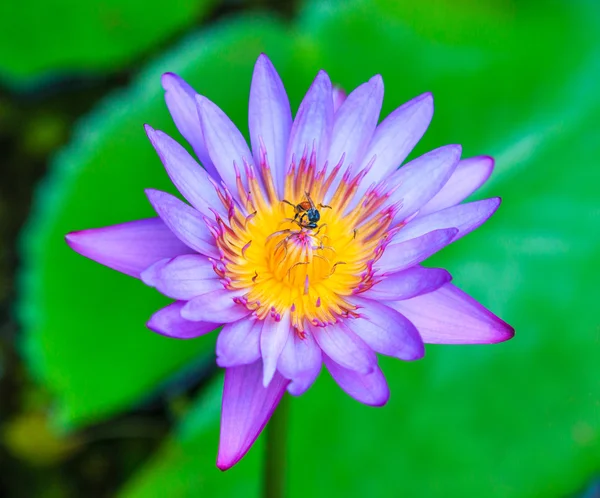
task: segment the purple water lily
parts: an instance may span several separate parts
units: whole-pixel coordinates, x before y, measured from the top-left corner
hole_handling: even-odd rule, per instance
[[[387,402],[390,390],[378,365],[377,353],[411,361],[424,355],[424,343],[470,344],[502,342],[514,336],[512,328],[451,283],[447,270],[420,266],[426,258],[480,226],[499,206],[500,198],[460,203],[485,182],[492,172],[493,160],[484,156],[461,160],[461,146],[443,146],[398,168],[427,129],[433,113],[432,94],[423,94],[396,109],[378,125],[384,90],[381,76],[376,76],[347,95],[333,88],[326,72],[319,72],[303,100],[294,120],[282,81],[268,58],[261,54],[254,69],[249,102],[250,149],[237,127],[216,105],[171,73],[163,76],[167,105],[180,132],[191,145],[203,168],[172,138],[147,126],[146,131],[170,177],[189,205],[166,193],[147,189],[147,195],[159,217],[71,233],[66,238],[72,249],[106,266],[138,278],[176,301],[152,315],[147,326],[160,334],[181,339],[195,338],[223,325],[217,340],[217,362],[225,371],[218,468],[228,469],[243,457],[268,421],[285,391],[297,396],[307,391],[319,374],[323,364],[343,390],[362,403],[379,407]]]

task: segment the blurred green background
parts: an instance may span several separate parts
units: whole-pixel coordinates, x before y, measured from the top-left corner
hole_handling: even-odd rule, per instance
[[[262,492],[262,438],[239,465],[224,474],[215,468],[222,377],[214,366],[214,335],[183,343],[160,337],[145,329],[144,322],[166,300],[139,282],[95,264],[71,252],[63,242],[64,232],[151,216],[143,188],[173,189],[141,127],[146,122],[179,138],[163,102],[160,74],[177,72],[224,109],[247,135],[247,103],[252,67],[260,51],[272,58],[296,107],[318,69],[326,68],[334,82],[348,90],[381,72],[386,88],[383,114],[424,91],[434,92],[436,110],[432,124],[413,156],[447,143],[462,143],[465,157],[487,153],[496,157],[496,173],[477,196],[503,196],[502,208],[485,226],[429,261],[450,270],[456,283],[516,328],[516,338],[498,346],[428,346],[425,359],[415,363],[381,360],[393,394],[386,408],[366,408],[345,395],[324,372],[309,393],[291,402],[287,496],[532,497],[600,496],[600,291],[600,91],[600,3],[595,1],[437,0],[242,1],[224,0],[107,0],[5,1],[0,9],[0,497],[255,497]]]

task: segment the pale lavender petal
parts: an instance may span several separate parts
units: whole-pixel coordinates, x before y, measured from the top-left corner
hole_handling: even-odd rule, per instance
[[[388,201],[391,204],[402,203],[394,216],[393,224],[404,220],[416,212],[437,193],[450,178],[460,160],[461,150],[461,145],[448,145],[429,152],[405,165],[387,179],[385,183],[394,189]]]
[[[264,387],[262,382],[263,376],[262,362],[258,361],[253,364],[226,368],[222,404],[219,450],[217,461],[217,467],[222,470],[226,470],[238,462],[246,453],[252,445],[268,421],[279,402],[289,381],[276,372],[268,387]]]
[[[410,222],[397,233],[394,237],[394,243],[406,240],[413,239],[431,231],[453,227],[458,229],[457,233],[454,237],[452,241],[453,242],[474,230],[483,224],[497,209],[501,202],[501,198],[491,198],[484,200],[461,204],[435,212],[423,217],[417,218]]]
[[[194,322],[183,319],[180,313],[186,302],[177,301],[162,309],[153,314],[147,324],[148,328],[162,335],[173,338],[182,339],[189,339],[204,335],[218,328],[222,324],[210,322]]]
[[[367,167],[374,155],[376,160],[362,182],[359,194],[367,188],[370,184],[384,179],[391,173],[400,166],[426,131],[433,114],[433,97],[429,92],[415,98],[393,111],[377,128],[362,162],[361,169]]]
[[[393,244],[388,245],[380,259],[375,263],[374,267],[379,271],[386,274],[398,272],[406,269],[423,261],[450,243],[458,232],[457,228],[448,228],[450,229],[436,230],[412,239]]]
[[[330,168],[336,165],[345,154],[344,165],[339,175],[340,177],[345,170],[352,166],[356,169],[358,163],[362,158],[375,130],[378,121],[383,99],[384,88],[381,76],[376,75],[367,82],[355,89],[347,98],[336,113],[333,127],[332,140],[327,160]]]
[[[292,123],[292,118],[289,101],[283,84],[272,63],[265,54],[261,54],[256,63],[251,85],[249,107],[249,127],[252,150],[256,164],[261,164],[261,139],[263,144],[271,171],[275,178],[276,187],[282,195],[286,169],[285,156]]]
[[[149,200],[156,212],[173,233],[184,243],[199,253],[215,258],[219,258],[219,253],[214,242],[214,238],[208,229],[200,213],[177,198],[167,193],[151,189],[146,189],[146,193]]]
[[[165,100],[168,108],[179,131],[182,135],[193,148],[200,162],[215,179],[220,178],[211,160],[205,145],[199,117],[197,112],[195,98],[197,94],[194,89],[178,76],[172,73],[165,73],[162,78],[162,84],[165,91]]]
[[[214,271],[212,263],[205,257],[200,255],[187,255],[169,259],[161,260],[148,268],[140,275],[143,282],[169,297],[181,300],[189,300],[197,296],[223,288],[221,281]]]
[[[352,330],[371,348],[378,353],[409,361],[421,358],[425,353],[423,341],[414,325],[406,318],[395,310],[385,305],[372,300],[353,296],[349,301],[359,307],[358,311],[360,318],[346,321],[347,326]]]
[[[263,324],[261,320],[248,318],[244,318],[230,324],[226,324],[219,334],[216,345],[217,363],[220,367],[229,367],[250,364],[260,359],[260,336]]]
[[[297,333],[292,332],[285,345],[277,364],[277,370],[286,378],[292,380],[288,386],[288,392],[293,395],[298,396],[304,393],[314,382],[320,373],[322,361],[321,350],[314,339],[312,333],[306,333],[304,337],[300,338]]]
[[[452,279],[450,273],[443,269],[435,268],[426,268],[418,266],[414,266],[406,270],[386,276],[381,282],[376,283],[373,287],[361,294],[361,296],[369,299],[382,300],[398,300],[409,299],[418,295],[434,291]]]
[[[183,318],[192,321],[213,321],[221,323],[232,323],[245,317],[252,313],[243,305],[233,300],[237,298],[242,294],[238,291],[232,291],[225,289],[220,289],[215,291],[199,296],[187,302],[181,312]]]
[[[244,164],[254,165],[252,155],[244,138],[236,126],[218,106],[203,96],[197,96],[196,99],[206,145],[211,158],[220,176],[234,196],[238,191],[234,163],[237,167],[244,187],[247,188],[247,181]]]
[[[66,242],[75,251],[82,255],[108,267],[139,279],[142,271],[161,259],[174,257],[183,254],[189,254],[195,252],[178,239],[160,218],[150,218],[94,229],[72,232],[66,235]]]
[[[289,165],[294,157],[297,165],[305,152],[310,156],[314,146],[316,154],[317,165],[319,166],[325,161],[330,142],[333,123],[333,102],[331,82],[326,72],[320,70],[305,96],[300,106],[292,126],[285,164]]]
[[[346,368],[363,373],[367,373],[373,370],[377,364],[377,360],[376,356],[370,347],[352,331],[341,322],[323,327],[315,328],[313,335],[317,343],[324,353],[340,365]]]
[[[435,291],[408,300],[386,303],[407,317],[417,328],[425,343],[452,344],[487,344],[505,341],[513,337],[514,329],[480,304],[474,299],[450,283]]]
[[[334,85],[332,93],[333,101],[333,110],[335,114],[337,111],[341,106],[347,97],[346,93],[341,87],[335,86]]]
[[[418,217],[453,206],[460,203],[485,183],[492,173],[494,165],[494,159],[488,156],[480,156],[461,160],[458,164],[454,172],[448,181],[436,195],[419,210]]]
[[[223,210],[223,206],[213,184],[209,179],[209,174],[203,169],[198,164],[189,154],[185,148],[163,132],[146,125],[145,129],[150,140],[157,152],[170,178],[181,194],[199,211],[205,216],[212,219],[214,215],[210,208],[215,210],[225,217],[227,213]]]
[[[269,317],[264,320],[260,340],[260,347],[263,360],[264,374],[263,383],[265,387],[269,384],[276,370],[277,363],[291,332],[291,326],[289,313],[286,313],[277,321]]]
[[[353,398],[366,405],[379,407],[386,404],[390,396],[389,388],[380,368],[376,365],[370,373],[361,373],[354,370],[344,368],[331,359],[324,355],[323,357],[326,367],[334,379],[343,390]]]

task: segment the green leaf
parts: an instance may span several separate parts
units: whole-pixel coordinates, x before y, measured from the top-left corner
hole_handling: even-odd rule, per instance
[[[165,298],[136,280],[101,266],[76,254],[64,243],[64,234],[70,231],[112,224],[154,215],[143,190],[150,187],[175,192],[142,127],[145,122],[178,137],[164,103],[160,75],[167,71],[177,72],[215,99],[241,124],[246,118],[248,85],[241,90],[237,82],[250,80],[253,64],[260,51],[267,50],[280,62],[288,46],[282,28],[277,22],[257,17],[250,21],[236,21],[188,39],[179,49],[152,64],[129,89],[108,99],[77,128],[71,144],[56,157],[48,177],[38,189],[30,220],[23,237],[23,267],[21,277],[21,299],[19,310],[24,332],[27,360],[41,382],[57,396],[59,417],[66,423],[78,425],[99,420],[129,407],[152,393],[158,383],[203,352],[214,348],[214,335],[187,341],[177,341],[156,335],[145,328],[145,323],[153,312],[169,302]]]
[[[49,2],[42,0],[31,0],[26,7],[17,0],[6,0],[0,4],[0,77],[16,85],[35,77],[54,76],[60,73],[108,72],[120,69],[196,22],[208,12],[217,0],[177,0],[170,2],[157,2],[150,4],[143,0],[108,0],[83,2],[74,0],[61,0]]]

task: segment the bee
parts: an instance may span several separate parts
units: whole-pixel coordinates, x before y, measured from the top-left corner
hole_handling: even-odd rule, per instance
[[[295,205],[289,201],[284,199],[283,202],[293,207],[295,212],[294,218],[289,220],[298,224],[301,228],[312,229],[316,229],[321,216],[319,211],[311,198],[309,193],[305,192],[306,199]],[[318,206],[321,208],[327,208],[331,209],[331,207],[320,203]]]

